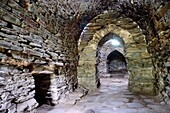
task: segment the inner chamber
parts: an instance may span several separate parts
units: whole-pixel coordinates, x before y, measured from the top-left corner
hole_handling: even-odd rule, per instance
[[[115,50],[109,54],[107,58],[107,73],[110,74],[111,77],[116,77],[114,76],[121,77],[125,77],[125,75],[127,72],[127,64],[124,56],[123,55],[123,54],[116,50]]]
[[[127,68],[127,64],[126,60],[124,56],[125,55],[124,46],[124,42],[121,37],[112,33],[109,33],[109,34],[102,38],[103,39],[99,42],[97,52],[97,76],[99,76],[99,78],[104,77],[123,77],[127,76],[128,71]]]

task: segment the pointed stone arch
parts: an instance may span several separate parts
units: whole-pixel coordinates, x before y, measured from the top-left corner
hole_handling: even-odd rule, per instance
[[[110,72],[109,74],[108,67],[109,69],[108,60],[107,58],[110,53],[115,50],[116,50],[120,52],[124,55],[125,55],[124,46],[124,42],[120,36],[119,38],[119,36],[112,33],[107,34],[105,37],[102,38],[98,44],[98,47],[96,51],[97,63],[97,75],[99,78],[106,77],[111,77],[112,75]],[[114,45],[113,42],[114,40],[115,42],[115,40],[119,42],[119,45]],[[120,65],[120,62],[119,63]]]
[[[115,34],[121,37],[125,43],[125,50],[126,52],[125,57],[128,64],[128,70],[130,71],[131,75],[129,79],[129,88],[132,92],[148,94],[155,94],[155,90],[154,87],[155,83],[155,79],[152,73],[153,68],[152,63],[151,55],[148,53],[145,38],[145,36],[140,28],[137,24],[136,22],[129,18],[118,17],[117,13],[113,11],[109,12],[106,12],[97,16],[89,23],[87,25],[84,29],[80,37],[78,50],[79,48],[79,53],[78,74],[78,79],[79,85],[81,85],[87,88],[92,91],[94,90],[99,82],[99,79],[96,75],[96,51],[100,40],[108,34],[111,33]]]
[[[115,50],[112,51],[107,57],[108,60],[112,60],[116,58],[113,57],[125,57],[124,56],[120,51],[115,49]],[[113,54],[117,54],[114,56],[113,55]],[[125,62],[126,62],[126,61],[125,60]]]
[[[111,52],[110,53],[107,57],[107,72],[111,73],[116,72],[116,73],[126,69],[128,68],[126,68],[127,66],[126,60],[124,56],[120,51],[115,49],[116,50],[114,50]],[[124,77],[125,77],[125,75],[121,76]],[[120,68],[121,66],[121,70]],[[124,72],[123,74],[125,74]]]

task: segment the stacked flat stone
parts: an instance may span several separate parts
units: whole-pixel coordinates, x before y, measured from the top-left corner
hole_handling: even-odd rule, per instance
[[[55,10],[54,6],[53,9],[50,4],[54,5],[58,3],[50,2],[37,2],[24,0],[20,1],[16,0],[4,0],[0,2],[0,61],[1,67],[5,66],[10,67],[15,67],[19,68],[19,72],[12,73],[8,76],[19,78],[20,79],[12,79],[11,84],[6,82],[8,75],[1,77],[2,83],[5,82],[4,87],[1,87],[1,91],[6,91],[6,89],[10,89],[9,93],[5,93],[2,95],[8,99],[8,107],[4,100],[0,100],[1,106],[0,111],[5,112],[19,112],[17,113],[26,112],[34,112],[37,106],[37,103],[34,98],[36,93],[35,88],[36,81],[34,80],[33,76],[38,73],[40,78],[43,77],[41,71],[45,72],[50,71],[50,75],[48,72],[47,76],[56,76],[48,80],[48,79],[44,81],[51,82],[51,86],[47,88],[48,92],[48,95],[43,95],[42,99],[44,98],[53,102],[57,103],[58,99],[67,91],[72,91],[77,84],[76,71],[76,61],[77,47],[75,39],[70,40],[65,38],[65,34],[60,34],[59,30],[63,31],[65,25],[64,21],[59,18],[59,20],[56,19],[56,16],[54,16]],[[39,82],[38,85],[39,86],[43,85],[46,89],[46,86],[45,82],[41,84]],[[16,95],[11,100],[9,95],[12,95]],[[23,83],[18,85],[17,80]],[[52,63],[57,66],[50,67]],[[68,70],[65,69],[65,65],[67,65]],[[74,37],[71,33],[70,37]],[[24,97],[26,93],[28,95],[25,97]],[[7,111],[12,109],[14,111]],[[71,30],[69,28],[67,32]],[[70,80],[70,78],[73,79],[75,80]],[[4,68],[1,69],[4,71]],[[27,83],[30,81],[30,84]],[[11,90],[13,91],[11,94]]]
[[[15,113],[16,112],[20,113],[25,111],[30,112],[36,112],[35,109],[38,105],[38,104],[34,98],[35,91],[34,88],[35,88],[34,81],[33,77],[28,73],[13,74],[11,73],[15,73],[20,70],[18,70],[14,67],[10,66],[10,68],[6,67],[5,67],[1,65],[0,72],[0,90],[1,88],[0,95],[0,111],[3,112]],[[7,70],[4,70],[5,69]]]
[[[118,26],[121,26],[126,29],[131,29],[131,32],[138,32],[140,29],[134,29],[138,24],[146,36],[147,48],[151,55],[153,56],[154,68],[153,74],[158,84],[154,83],[158,88],[163,96],[163,100],[168,100],[170,95],[168,91],[169,85],[165,83],[169,76],[165,70],[170,67],[163,64],[169,62],[169,40],[169,2],[164,4],[156,1],[144,0],[136,0],[130,3],[124,0],[115,1],[87,0],[78,1],[74,0],[74,2],[70,0],[53,0],[49,1],[43,0],[1,0],[0,3],[0,63],[1,67],[18,67],[17,68],[14,73],[11,72],[4,75],[0,78],[2,86],[0,91],[4,91],[7,84],[3,84],[9,76],[13,76],[18,77],[22,75],[31,80],[30,84],[32,84],[32,78],[30,74],[34,71],[40,75],[42,71],[50,71],[49,77],[56,75],[50,79],[51,85],[48,91],[50,99],[54,97],[52,94],[57,95],[54,102],[67,92],[73,92],[78,83],[77,76],[78,51],[77,42],[81,34],[80,25],[83,23],[88,23],[91,19],[100,13],[107,10],[113,10],[118,13],[111,15],[117,19],[121,13],[123,18],[124,17],[132,18],[133,21],[130,20],[131,25],[128,25],[121,22],[123,20],[110,20]],[[96,22],[101,24],[90,27],[91,31],[84,29],[88,35],[92,36],[95,31],[101,29],[106,22],[99,18]],[[32,103],[35,103],[33,97],[30,101],[26,100],[27,104],[21,105],[18,112],[22,111],[25,109],[24,105],[33,106],[26,110],[34,108]],[[143,34],[142,36],[139,32],[133,40],[137,43],[144,41]],[[142,54],[145,64],[150,66],[151,61],[146,58],[147,54]],[[27,83],[23,82],[23,89],[28,90]],[[2,98],[1,106],[5,106],[9,108]],[[16,81],[9,78],[14,85],[13,86],[17,87]],[[56,64],[53,69],[49,69],[51,63]],[[90,74],[91,65],[85,71]],[[0,111],[4,112],[8,112],[7,109],[2,108]],[[7,92],[4,97],[8,97],[8,93],[11,95],[13,93]],[[84,16],[88,17],[86,21],[82,20]],[[134,61],[129,63],[131,64],[138,63],[138,61]],[[9,96],[9,104],[15,100],[11,100]],[[83,80],[79,82],[88,81],[85,77]],[[132,46],[129,51],[134,51]],[[0,71],[4,71],[6,68],[2,68]],[[94,77],[89,76],[90,80]],[[151,6],[147,4],[152,2]],[[127,18],[126,22],[130,22]],[[142,71],[148,71],[148,67],[147,69]],[[15,104],[19,104],[18,100]],[[93,58],[94,62],[97,59]],[[61,62],[62,66],[59,66]],[[135,72],[134,75],[139,72]],[[136,88],[138,91],[140,88]],[[149,70],[151,72],[150,67]],[[15,88],[17,92],[17,88]],[[16,108],[14,104],[14,108]]]

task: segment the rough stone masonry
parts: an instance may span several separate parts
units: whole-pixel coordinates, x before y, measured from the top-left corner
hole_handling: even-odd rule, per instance
[[[9,113],[36,112],[36,106],[46,103],[52,105],[58,103],[61,98],[66,98],[68,93],[72,92],[79,86],[77,74],[77,69],[79,57],[78,46],[78,41],[84,26],[92,20],[99,20],[97,19],[92,19],[105,11],[113,10],[123,17],[131,18],[142,30],[142,32],[145,36],[147,50],[151,56],[153,69],[152,74],[156,82],[154,84],[156,92],[160,95],[163,101],[168,104],[170,103],[170,27],[170,3],[166,0],[160,1],[152,0],[154,1],[146,0],[128,0],[130,1],[122,0],[82,0],[78,1],[74,0],[49,0],[51,1],[43,0],[0,0],[0,112],[5,113]],[[99,30],[104,27],[101,23],[101,28],[94,28]],[[92,39],[84,39],[88,42]],[[93,34],[96,30],[92,30]],[[137,83],[134,80],[133,83]]]

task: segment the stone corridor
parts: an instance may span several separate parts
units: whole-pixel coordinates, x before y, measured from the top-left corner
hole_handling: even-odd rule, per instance
[[[128,80],[127,78],[113,77],[115,78],[102,78],[101,81],[101,87],[94,93],[89,94],[77,100],[77,102],[70,102],[68,101],[60,104],[53,107],[48,105],[44,105],[38,108],[37,113],[169,113],[170,111],[170,106],[165,105],[159,103],[160,99],[156,96],[146,96],[138,94],[134,94],[130,92],[127,88]],[[72,98],[77,98],[76,95],[72,95]]]
[[[170,0],[0,0],[0,113],[41,113],[45,112],[56,113],[74,113],[78,112],[85,113],[94,113],[87,110],[92,110],[96,113],[110,113],[114,112],[121,113],[170,113],[168,107],[170,104]],[[124,77],[124,74],[128,74],[128,80],[119,77]],[[123,74],[116,74],[121,71]]]

